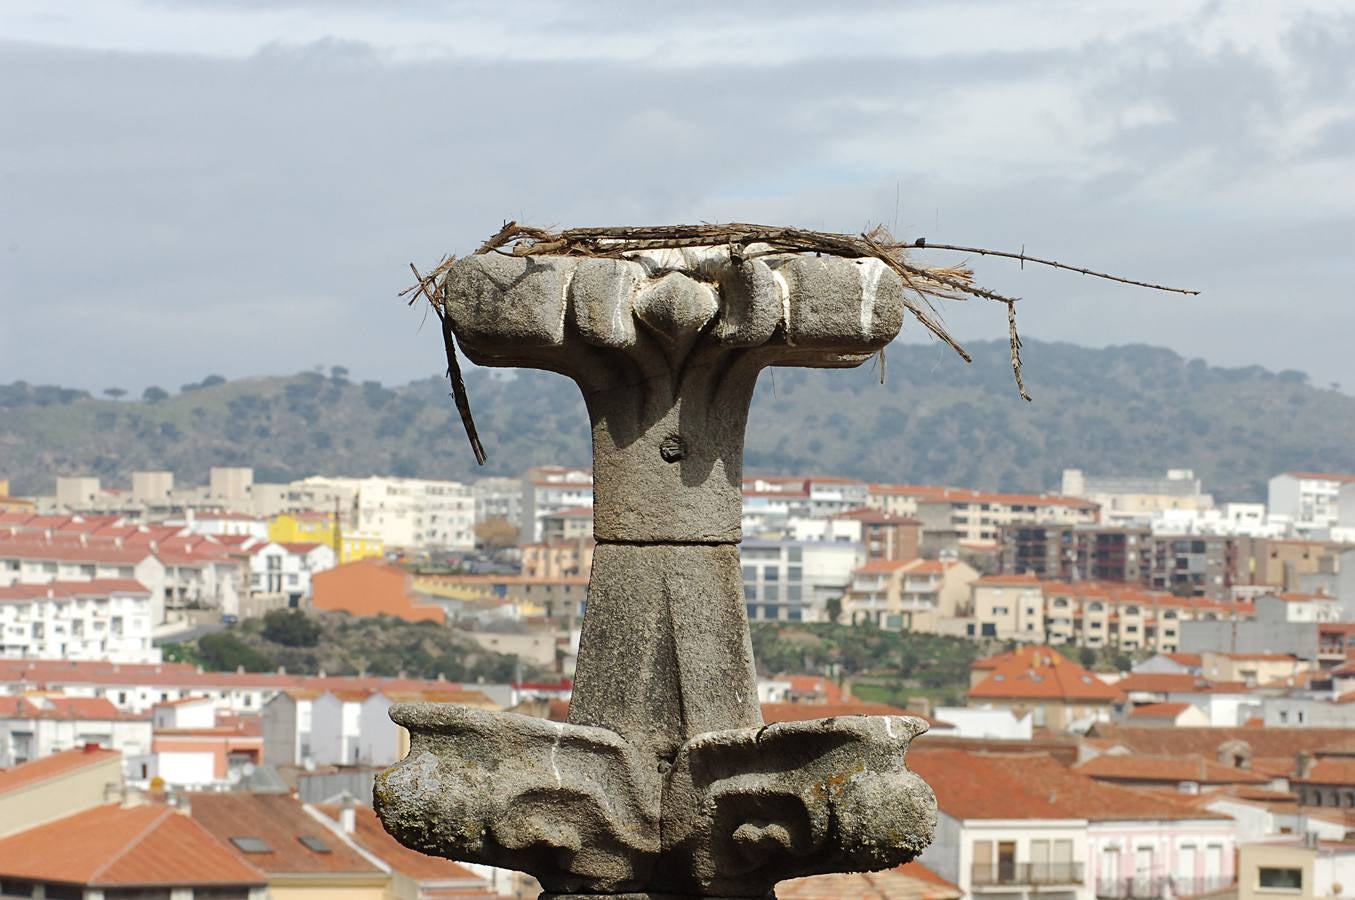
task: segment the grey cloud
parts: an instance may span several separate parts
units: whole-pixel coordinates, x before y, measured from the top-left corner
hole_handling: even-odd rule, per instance
[[[985,281],[1023,296],[1022,323],[1028,335],[1092,343],[1150,342],[1227,363],[1308,368],[1320,379],[1355,384],[1355,364],[1341,348],[1355,321],[1330,288],[1355,276],[1348,254],[1320,236],[1351,231],[1351,223],[1276,209],[1273,221],[1238,218],[1228,191],[1269,161],[1258,149],[1255,116],[1289,117],[1302,107],[1280,87],[1281,75],[1239,52],[1202,55],[1181,40],[1160,36],[1058,51],[971,55],[923,60],[838,56],[772,66],[730,65],[686,69],[598,62],[389,62],[364,43],[335,39],[298,48],[277,43],[245,59],[117,54],[0,44],[0,115],[13,139],[0,141],[0,305],[0,381],[22,378],[94,387],[184,384],[214,370],[230,375],[297,370],[319,363],[348,364],[356,377],[409,378],[437,370],[436,333],[394,297],[409,278],[405,264],[471,248],[507,216],[548,225],[757,218],[847,231],[894,218],[897,183],[901,233],[1038,251],[1208,290],[1191,302],[989,262],[978,264]],[[983,180],[956,170],[948,153],[920,150],[918,136],[936,136],[941,112],[971,91],[1043,78],[1064,79],[1089,91],[1088,109],[1146,99],[1174,112],[1170,124],[1119,131],[1097,148],[1105,172],[1032,170],[1012,161],[1001,143],[979,148],[992,159]],[[1187,184],[1166,202],[1143,199],[1143,184],[1163,164],[1194,148],[1214,156],[1209,190]],[[1335,45],[1320,31],[1292,33],[1289,46],[1302,46],[1314,86],[1344,70]],[[960,335],[999,336],[1005,324],[999,309],[973,302],[946,310]],[[970,122],[947,124],[939,145],[974,153]],[[1323,146],[1348,153],[1355,138],[1334,125]],[[1155,70],[1140,63],[1152,43],[1167,62]]]

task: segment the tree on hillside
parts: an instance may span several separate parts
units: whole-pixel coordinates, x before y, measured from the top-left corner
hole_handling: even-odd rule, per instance
[[[474,531],[477,545],[491,551],[506,548],[516,545],[519,537],[519,529],[502,517],[492,517],[475,525]]]
[[[255,672],[269,671],[273,666],[270,660],[229,632],[218,632],[200,637],[197,646],[197,654],[204,667],[212,671],[232,671],[242,668],[246,671]]]
[[[170,396],[168,392],[157,386],[149,386],[143,392],[142,397],[143,401],[150,403],[157,403],[166,399]]]
[[[125,389],[116,386],[108,388],[103,391],[104,395],[116,400],[124,396],[128,393]]]
[[[300,610],[295,609],[285,610],[280,609],[271,611],[265,614],[262,634],[265,639],[289,647],[312,647],[318,644],[321,633],[321,627]]]

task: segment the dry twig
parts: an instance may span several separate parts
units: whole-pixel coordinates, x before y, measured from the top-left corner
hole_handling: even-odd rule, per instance
[[[953,300],[974,297],[1006,304],[1013,374],[1021,397],[1031,401],[1023,380],[1015,307],[1019,299],[977,286],[968,267],[924,267],[911,262],[906,251],[928,249],[975,253],[1025,261],[1138,287],[1194,295],[1197,291],[1139,281],[1028,255],[973,247],[930,243],[923,239],[900,243],[881,226],[859,235],[742,223],[663,226],[575,228],[556,232],[508,221],[475,252],[521,256],[554,255],[619,258],[639,251],[729,244],[731,250],[748,258],[779,254],[812,253],[851,258],[876,258],[898,274],[913,297],[905,295],[903,304],[925,328],[969,362],[973,359],[942,325],[933,300]],[[400,293],[413,303],[422,295],[441,318],[454,399],[479,463],[486,459],[477,435],[456,356],[454,335],[446,311],[445,282],[456,257],[448,257],[425,276],[410,264],[418,283]],[[762,245],[765,249],[746,253],[750,245]],[[884,373],[881,353],[881,381]]]

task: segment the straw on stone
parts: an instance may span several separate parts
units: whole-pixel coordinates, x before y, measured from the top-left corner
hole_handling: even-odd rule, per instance
[[[727,244],[743,258],[778,254],[811,253],[849,258],[876,258],[898,274],[913,296],[904,295],[904,305],[925,328],[969,363],[973,358],[944,328],[933,300],[957,300],[974,297],[1006,304],[1012,369],[1020,397],[1032,400],[1024,385],[1015,307],[1019,299],[977,286],[968,266],[934,267],[915,264],[906,252],[917,248],[990,255],[1032,263],[1153,290],[1193,295],[1200,292],[1135,280],[1025,254],[956,245],[928,243],[925,239],[900,242],[881,226],[858,235],[742,223],[662,226],[577,228],[554,231],[509,221],[475,252],[518,256],[552,255],[617,258],[641,251]],[[483,464],[486,458],[477,434],[461,374],[445,296],[447,275],[457,258],[449,256],[424,276],[411,264],[418,283],[401,292],[401,296],[412,294],[410,304],[424,296],[442,322],[452,394],[478,463]]]

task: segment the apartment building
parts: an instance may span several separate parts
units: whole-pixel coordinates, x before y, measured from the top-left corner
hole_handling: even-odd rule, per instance
[[[971,622],[965,627],[968,635],[1032,643],[1070,643],[1091,648],[1110,647],[1125,650],[1151,649],[1165,654],[1191,648],[1182,644],[1182,624],[1196,620],[1228,624],[1251,617],[1255,611],[1250,604],[1228,603],[1143,590],[1134,586],[1109,583],[1043,581],[1031,575],[995,575],[977,579],[971,586]]]
[[[919,859],[941,876],[955,882],[969,897],[1157,898],[1198,894],[1227,887],[1234,881],[1234,827],[1226,816],[1200,809],[1170,795],[1146,793],[1098,783],[1074,773],[1047,755],[1034,753],[969,753],[959,750],[933,750],[920,745],[910,750],[909,765],[935,789],[939,811],[936,838]]]
[[[863,506],[827,517],[791,517],[788,522],[788,536],[794,540],[805,541],[816,540],[858,543],[865,547],[868,560],[885,560],[906,561],[919,558],[921,524],[918,520],[885,512],[871,507]]]
[[[1018,718],[1031,714],[1034,727],[1062,731],[1099,721],[1109,721],[1125,700],[1123,693],[1081,666],[1047,647],[1027,647],[974,663],[967,705],[973,708],[1008,710]]]
[[[744,540],[741,549],[744,595],[749,619],[761,621],[826,621],[829,601],[841,601],[851,580],[851,573],[865,563],[865,549],[861,544],[842,542]]]
[[[106,803],[124,784],[121,753],[86,743],[78,748],[60,752],[0,769],[0,838]]]
[[[1084,499],[1048,494],[1030,495],[987,492],[956,488],[947,488],[917,498],[915,518],[921,520],[924,534],[952,538],[956,544],[996,544],[1002,528],[1021,523],[1031,523],[1065,525],[1090,524],[1098,521],[1098,506]]]
[[[105,699],[34,695],[0,696],[0,767],[13,766],[83,746],[96,746],[119,751],[130,760],[144,758],[152,749],[152,725],[149,715],[121,712]]]
[[[962,561],[913,559],[907,561],[873,560],[852,572],[850,585],[843,599],[843,611],[846,621],[854,623],[869,622],[888,630],[928,633],[958,633],[963,627],[959,618],[967,609],[971,584],[979,578],[977,570]]]
[[[471,486],[471,491],[474,502],[474,517],[477,524],[492,519],[501,519],[517,526],[522,520],[522,504],[524,487],[521,479],[495,476],[477,479]]]
[[[159,662],[161,652],[152,645],[153,618],[151,590],[131,579],[95,579],[83,582],[16,583],[0,589],[0,656],[14,658],[37,658],[131,662]]]
[[[522,478],[520,537],[523,542],[538,542],[544,539],[543,520],[546,516],[568,509],[593,506],[593,486],[591,470],[549,466],[529,469]]]
[[[999,572],[1015,575],[1032,574],[1042,579],[1071,581],[1091,580],[1142,584],[1148,582],[1151,560],[1151,531],[1145,527],[1124,527],[1120,526],[1015,524],[1000,529]]]
[[[336,516],[333,511],[308,510],[276,514],[268,520],[267,539],[278,544],[319,544],[338,549],[336,563],[347,563],[369,558],[384,557],[386,544],[379,534],[355,530],[351,516]]]
[[[1061,493],[1067,496],[1082,498],[1097,504],[1101,511],[1100,521],[1109,524],[1144,524],[1160,513],[1177,510],[1195,511],[1212,509],[1214,505],[1212,496],[1203,492],[1201,480],[1189,469],[1169,469],[1163,477],[1149,476],[1101,476],[1089,475],[1078,469],[1065,469],[1062,474]]]
[[[1271,514],[1288,517],[1295,532],[1301,537],[1326,537],[1329,529],[1340,524],[1340,493],[1343,486],[1355,482],[1355,475],[1348,474],[1299,471],[1292,471],[1279,474],[1269,479],[1267,505]]]

